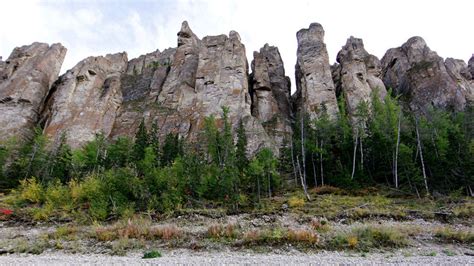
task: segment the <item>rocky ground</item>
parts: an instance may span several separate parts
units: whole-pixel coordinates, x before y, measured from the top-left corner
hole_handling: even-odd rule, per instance
[[[105,240],[101,241],[94,238],[100,228],[111,228],[116,231],[125,230],[116,224],[101,227],[94,225],[81,226],[73,225],[66,226],[50,225],[24,225],[14,226],[2,223],[0,229],[0,265],[33,265],[82,265],[117,264],[121,265],[146,264],[266,264],[292,265],[299,264],[438,264],[472,265],[474,261],[474,251],[471,247],[457,243],[439,243],[432,234],[438,229],[448,226],[441,222],[418,219],[407,221],[384,220],[378,221],[360,221],[348,222],[344,220],[328,222],[328,232],[320,233],[319,243],[327,241],[339,232],[346,232],[362,226],[375,227],[382,225],[386,228],[394,228],[410,236],[409,245],[399,248],[378,248],[365,251],[353,249],[327,251],[324,246],[301,245],[288,243],[273,246],[238,246],[228,239],[205,239],[210,225],[223,224],[237,224],[241,231],[267,226],[309,229],[309,224],[297,220],[299,214],[265,215],[255,217],[249,214],[231,215],[220,217],[209,217],[197,214],[190,214],[152,222],[151,224],[140,222],[129,222],[151,227],[156,226],[177,226],[183,240],[172,239],[168,241],[159,240],[149,241],[131,239]],[[162,256],[158,258],[141,259],[147,250],[159,250]],[[448,225],[460,231],[472,231],[471,225]],[[58,233],[62,228],[75,228],[73,233]]]
[[[216,264],[223,265],[246,264],[253,265],[257,264],[264,265],[340,264],[386,264],[447,265],[470,265],[474,264],[474,257],[462,254],[456,255],[447,255],[441,251],[438,253],[433,253],[433,246],[427,250],[421,249],[416,249],[398,250],[394,252],[365,254],[342,252],[330,252],[304,253],[296,251],[277,252],[267,253],[257,253],[250,251],[242,251],[234,252],[230,251],[210,252],[195,252],[187,250],[175,250],[163,252],[163,256],[159,258],[149,259],[142,259],[142,253],[133,253],[126,256],[113,256],[102,254],[74,254],[59,252],[47,252],[41,255],[21,254],[13,254],[0,256],[0,265],[13,265],[17,264],[28,265],[107,265],[111,264],[118,265],[152,264],[166,265],[187,264]]]
[[[59,265],[70,264],[257,264],[384,264],[441,264],[474,265],[474,251],[473,204],[472,199],[444,200],[389,198],[378,195],[354,196],[328,194],[320,195],[312,193],[314,200],[310,202],[291,201],[292,196],[276,197],[264,203],[264,207],[230,215],[225,209],[186,209],[165,215],[138,213],[129,218],[123,218],[101,223],[83,220],[72,217],[67,219],[32,220],[20,210],[8,219],[0,221],[0,265],[23,264]],[[162,257],[145,260],[141,258],[149,251],[158,251]]]

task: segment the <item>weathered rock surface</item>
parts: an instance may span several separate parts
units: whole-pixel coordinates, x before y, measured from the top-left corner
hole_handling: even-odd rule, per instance
[[[330,117],[334,118],[338,112],[338,106],[335,92],[335,88],[331,74],[327,50],[324,41],[324,29],[319,23],[312,23],[308,29],[302,29],[297,32],[298,47],[297,54],[297,62],[295,67],[296,83],[297,89],[294,98],[295,107],[296,111],[303,111],[308,114],[311,119],[316,118],[325,110]]]
[[[161,138],[170,133],[175,133],[191,142],[199,140],[204,124],[205,118],[212,115],[218,120],[222,117],[222,107],[228,107],[230,123],[236,127],[241,119],[244,124],[248,138],[248,151],[252,154],[264,146],[274,148],[275,146],[257,119],[251,116],[251,103],[249,94],[248,65],[244,47],[237,32],[231,31],[229,35],[208,36],[200,40],[191,30],[187,22],[183,22],[182,27],[178,34],[178,48],[165,50],[162,54],[158,51],[130,61],[126,73],[122,75],[122,83],[123,103],[115,124],[112,135],[116,137],[123,135],[133,137],[138,126],[143,119],[148,127],[156,123]]]
[[[270,46],[266,43],[265,46],[253,54],[254,58],[251,65],[252,69],[251,80],[252,115],[257,118],[264,127],[268,135],[272,137],[276,144],[281,148],[286,140],[290,137],[292,132],[291,123],[292,115],[290,102],[291,86],[289,77],[285,76],[285,72],[282,59],[277,47]]]
[[[21,140],[31,137],[39,118],[38,114],[41,110],[44,101],[52,85],[57,78],[67,50],[60,44],[54,44],[50,46],[43,43],[32,43],[34,44],[15,48],[7,60],[4,62],[0,60],[0,142],[15,137]]]
[[[400,47],[389,49],[382,59],[383,71],[383,80],[386,86],[393,88],[395,92],[404,96],[413,110],[423,110],[432,105],[436,107],[458,110],[462,110],[466,105],[467,92],[448,72],[444,60],[428,47],[424,40],[420,37],[413,37]]]
[[[65,133],[66,141],[72,148],[77,148],[89,141],[93,140],[96,134],[102,133],[105,137],[109,137],[113,127],[117,113],[122,101],[121,83],[120,76],[126,70],[127,62],[127,53],[120,53],[96,57],[89,57],[80,62],[73,68],[59,78],[55,85],[46,105],[43,115],[43,120],[45,121],[44,132],[53,142],[57,142]]]
[[[474,103],[474,80],[467,65],[464,61],[459,59],[447,58],[445,61],[445,65],[448,73],[451,77],[457,84],[462,93],[464,93],[466,98],[466,104]]]
[[[163,51],[164,52],[157,51],[141,56],[128,62],[127,69],[121,76],[122,104],[118,112],[111,135],[114,138],[121,136],[133,137],[138,129],[141,122],[146,117],[148,121],[156,104],[157,97],[160,93],[169,71],[171,63],[176,49],[171,48]]]
[[[348,113],[351,117],[353,123],[356,123],[357,109],[361,102],[365,102],[370,106],[372,99],[372,93],[377,93],[379,97],[383,100],[386,94],[386,90],[385,86],[380,78],[381,72],[381,67],[380,62],[377,57],[368,53],[365,49],[362,39],[355,38],[351,36],[338,54],[337,59],[338,64],[333,67],[333,76],[336,86],[336,90],[343,94],[345,98],[346,106]]]
[[[468,68],[472,78],[474,78],[474,53],[468,62]]]

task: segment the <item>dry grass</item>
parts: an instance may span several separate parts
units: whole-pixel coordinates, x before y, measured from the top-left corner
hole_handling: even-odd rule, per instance
[[[183,234],[181,230],[177,227],[174,225],[169,225],[165,226],[162,226],[154,227],[150,229],[148,234],[147,235],[149,239],[157,239],[157,238],[165,240],[177,239],[181,237]]]
[[[341,195],[348,194],[343,189],[331,186],[325,185],[326,186],[322,186],[311,189],[311,192],[318,195],[329,194],[337,195]]]
[[[297,244],[301,243],[304,244],[309,244],[311,245],[317,243],[319,239],[317,234],[311,231],[302,229],[295,230],[291,229],[289,229],[287,233],[286,237],[288,241]]]
[[[214,224],[210,226],[209,226],[207,230],[206,235],[208,238],[212,238],[216,239],[221,238],[237,238],[239,234],[237,227],[235,224],[228,224],[224,225],[220,224]]]
[[[408,236],[395,228],[391,227],[381,226],[366,225],[364,226],[352,228],[349,232],[340,232],[335,235],[326,244],[328,248],[335,249],[355,249],[363,251],[368,251],[372,249],[383,248],[400,248],[408,245]]]
[[[310,223],[310,227],[314,230],[315,230],[319,232],[326,232],[330,231],[331,228],[327,221],[323,219],[317,219],[313,218]]]
[[[451,227],[445,226],[447,227],[438,228],[435,232],[435,236],[441,240],[445,242],[450,242],[466,244],[473,244],[474,242],[474,231],[472,230],[467,230],[455,229]]]

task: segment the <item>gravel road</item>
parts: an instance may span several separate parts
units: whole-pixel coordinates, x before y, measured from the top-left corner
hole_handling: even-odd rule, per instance
[[[436,265],[474,265],[474,257],[464,255],[448,256],[444,254],[437,254],[433,256],[428,256],[386,253],[369,254],[365,256],[361,256],[361,254],[353,254],[334,252],[325,252],[310,254],[295,252],[283,254],[267,254],[239,252],[194,252],[186,250],[176,250],[168,252],[164,252],[163,257],[154,259],[142,259],[140,254],[130,254],[124,257],[95,254],[68,254],[57,252],[38,255],[13,254],[0,256],[0,265],[174,265],[178,264],[195,265],[240,265],[244,264],[249,265],[280,265],[339,264],[393,264]]]

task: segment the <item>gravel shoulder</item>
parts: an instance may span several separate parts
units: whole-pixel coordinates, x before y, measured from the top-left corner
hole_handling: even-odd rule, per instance
[[[187,250],[173,250],[163,252],[163,257],[152,259],[142,259],[141,254],[133,253],[126,256],[114,256],[99,254],[69,254],[58,252],[44,253],[40,255],[12,254],[0,256],[0,265],[174,265],[178,264],[195,265],[240,265],[244,264],[255,265],[297,265],[320,264],[393,264],[430,265],[474,265],[474,257],[465,255],[448,256],[444,254],[428,255],[411,255],[408,250],[398,251],[394,253],[379,253],[363,254],[336,252],[303,253],[295,251],[278,254],[274,253],[234,252],[227,251],[221,252],[194,252]]]

